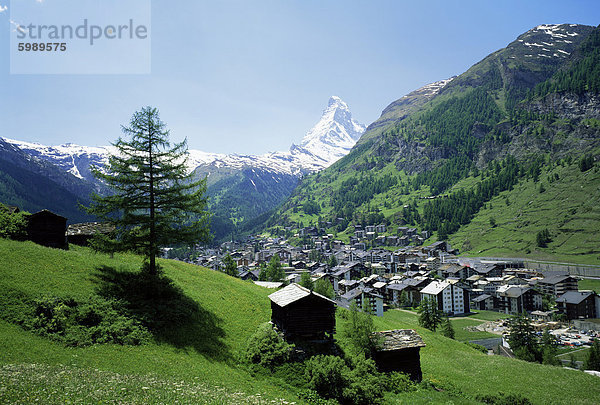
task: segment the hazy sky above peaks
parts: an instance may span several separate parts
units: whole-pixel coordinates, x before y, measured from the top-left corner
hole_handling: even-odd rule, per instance
[[[72,8],[54,0],[0,0],[0,50],[3,56],[0,60],[0,136],[52,145],[70,142],[90,146],[106,145],[121,135],[120,126],[127,124],[134,111],[148,105],[157,106],[175,141],[187,137],[190,148],[219,153],[257,154],[288,149],[292,142],[298,143],[306,132],[317,122],[331,95],[339,95],[349,106],[355,119],[364,124],[372,123],[390,102],[423,85],[461,73],[490,53],[504,47],[522,33],[540,24],[555,23],[600,24],[600,8],[597,1],[379,1],[329,1],[325,0],[271,1],[182,1],[152,0],[150,29],[151,63],[150,74],[10,74],[10,38],[18,24],[27,24],[12,18],[10,10],[21,6],[65,20],[76,20],[84,13],[91,22],[96,18],[115,19],[116,24],[129,19],[122,0],[101,0],[102,10],[74,0]],[[117,4],[122,8],[119,15],[111,15],[111,7]]]

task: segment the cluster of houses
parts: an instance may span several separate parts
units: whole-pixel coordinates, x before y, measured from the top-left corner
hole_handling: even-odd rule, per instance
[[[397,246],[401,247],[410,246],[419,246],[423,245],[424,241],[430,237],[430,233],[427,231],[418,232],[417,228],[413,228],[404,226],[397,227],[395,234],[392,228],[384,224],[362,226],[356,223],[353,234],[349,237],[350,247],[357,249],[366,249],[367,247],[388,246]],[[298,237],[307,237],[318,238],[326,233],[323,229],[312,227],[302,227],[298,231]],[[291,232],[291,226],[285,229]],[[331,223],[326,223],[326,225],[331,225]]]
[[[463,259],[454,255],[455,251],[444,241],[434,243],[428,246],[400,247],[394,250],[378,248],[363,250],[333,239],[331,235],[313,237],[311,246],[294,247],[282,238],[250,237],[246,242],[227,242],[218,249],[207,250],[195,260],[196,264],[216,269],[220,269],[222,257],[227,251],[237,264],[240,278],[258,282],[261,263],[267,262],[276,255],[281,259],[287,278],[280,283],[264,284],[276,288],[299,281],[302,273],[309,272],[313,280],[324,279],[331,283],[337,304],[348,308],[354,303],[361,308],[368,308],[375,315],[382,316],[385,310],[392,307],[409,306],[415,307],[425,298],[433,300],[440,310],[451,316],[469,313],[473,310],[491,310],[514,315],[526,312],[539,319],[553,320],[558,316],[566,320],[600,318],[600,296],[592,291],[578,291],[578,278],[563,272],[537,272],[523,268],[523,263],[496,261],[482,261]]]

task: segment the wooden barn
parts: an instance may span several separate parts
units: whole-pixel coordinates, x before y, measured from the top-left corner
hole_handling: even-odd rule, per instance
[[[97,234],[109,234],[115,230],[114,226],[107,223],[91,222],[87,222],[85,223],[78,223],[69,225],[66,232],[68,244],[70,243],[81,246],[88,246],[91,238]]]
[[[393,330],[378,332],[374,333],[380,341],[380,348],[374,353],[374,357],[377,367],[380,372],[389,372],[396,371],[408,374],[413,381],[422,381],[422,373],[420,365],[420,348],[426,345],[414,329],[403,329],[401,330]]]
[[[283,334],[286,340],[331,340],[335,331],[335,302],[326,297],[294,283],[270,295],[272,314],[272,321]]]
[[[65,249],[68,249],[68,245],[66,237],[66,225],[67,219],[48,210],[43,210],[27,216],[27,235],[28,239],[38,244],[49,247]]]

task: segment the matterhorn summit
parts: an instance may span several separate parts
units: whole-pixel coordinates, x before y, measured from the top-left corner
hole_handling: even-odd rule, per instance
[[[336,96],[331,96],[329,100],[328,105],[317,124],[306,133],[299,146],[293,145],[291,149],[291,153],[307,152],[319,158],[324,162],[323,166],[327,167],[348,153],[358,140],[365,130],[366,126],[359,123],[353,119],[347,104],[340,98]]]

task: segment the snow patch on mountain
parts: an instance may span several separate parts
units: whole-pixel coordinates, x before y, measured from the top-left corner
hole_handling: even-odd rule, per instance
[[[538,58],[565,58],[573,52],[574,48],[573,41],[569,40],[580,35],[586,34],[591,27],[583,25],[571,24],[544,24],[533,28],[520,36],[517,41],[522,46],[526,47],[531,53],[527,52],[526,57],[534,57],[534,53]]]

